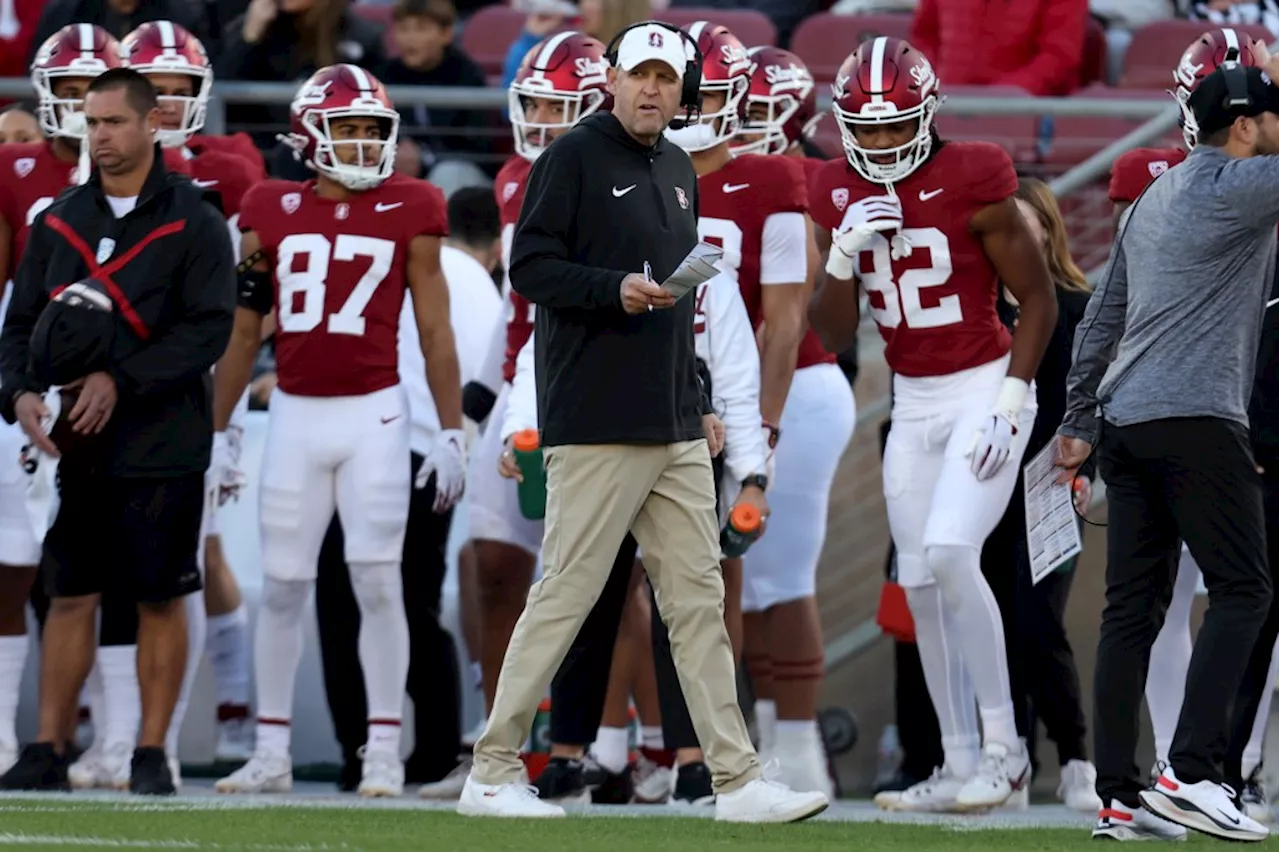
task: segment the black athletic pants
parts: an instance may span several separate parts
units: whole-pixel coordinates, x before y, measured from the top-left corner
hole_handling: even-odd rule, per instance
[[[406,764],[406,779],[429,782],[441,779],[457,765],[460,752],[460,681],[453,635],[440,624],[441,592],[446,573],[446,550],[452,513],[437,514],[433,510],[434,488],[412,489],[401,567],[405,608],[408,618],[410,653],[407,691],[414,703],[415,747]],[[358,653],[358,636],[361,618],[343,553],[343,533],[336,514],[320,552],[316,593],[316,610],[326,696],[337,737],[347,764],[357,761],[356,753],[367,739],[367,706],[364,680]],[[412,469],[415,476],[423,458],[412,454]]]
[[[1130,807],[1139,806],[1138,792],[1144,787],[1135,760],[1139,728],[1139,711],[1152,644],[1163,622],[1177,566],[1181,537],[1199,564],[1209,596],[1209,607],[1194,646],[1183,706],[1170,753],[1170,763],[1183,782],[1221,781],[1231,697],[1238,694],[1252,650],[1272,607],[1273,582],[1268,566],[1262,491],[1245,427],[1216,417],[1161,420],[1121,427],[1103,423],[1098,450],[1100,472],[1108,487],[1107,588],[1095,674],[1094,721],[1097,792],[1104,802],[1115,799]]]

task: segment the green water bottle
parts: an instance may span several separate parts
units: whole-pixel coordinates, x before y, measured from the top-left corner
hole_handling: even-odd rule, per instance
[[[759,536],[762,531],[762,518],[758,508],[749,504],[739,504],[733,508],[721,533],[720,542],[723,555],[728,558],[740,558]]]
[[[514,459],[522,474],[522,481],[517,484],[520,512],[526,519],[539,520],[545,517],[546,499],[546,485],[544,464],[539,435],[536,429],[527,429],[514,434],[512,442],[512,448]]]

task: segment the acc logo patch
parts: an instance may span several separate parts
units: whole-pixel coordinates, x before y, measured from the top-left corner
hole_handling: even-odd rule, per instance
[[[833,204],[839,212],[844,212],[848,204],[849,198],[849,189],[842,187],[831,190],[831,199]]]
[[[302,194],[295,192],[286,194],[281,197],[281,207],[286,214],[293,214],[299,208]]]
[[[34,169],[36,163],[35,158],[20,158],[14,162],[14,171],[18,178],[24,178],[30,174]]]
[[[682,187],[675,187],[675,192],[678,202],[682,209],[689,209],[689,204],[687,196]]]
[[[1170,167],[1168,161],[1163,160],[1153,161],[1148,163],[1147,167],[1150,174],[1154,179],[1165,173]]]

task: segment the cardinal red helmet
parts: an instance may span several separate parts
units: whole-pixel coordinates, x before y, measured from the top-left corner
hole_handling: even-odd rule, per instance
[[[92,79],[113,68],[122,67],[123,63],[119,43],[102,28],[89,24],[70,24],[59,30],[45,41],[36,53],[30,70],[32,83],[38,97],[37,115],[42,130],[46,135],[81,140],[87,138],[87,126],[83,119],[83,98],[58,98],[53,90],[59,80],[69,78]]]
[[[846,157],[856,171],[871,182],[890,184],[904,179],[926,161],[931,151],[933,118],[941,102],[938,79],[926,57],[903,39],[882,36],[865,41],[842,63],[833,86],[833,111],[838,124]],[[893,148],[873,149],[860,145],[854,132],[855,127],[892,124],[908,121],[917,121],[916,133],[908,143]]]
[[[704,101],[708,95],[721,95],[724,101],[719,108],[710,112],[702,111],[694,122],[683,128],[666,131],[666,136],[685,151],[692,152],[707,150],[734,137],[739,128],[743,109],[743,101],[750,85],[751,61],[744,46],[726,27],[705,21],[696,21],[687,28],[687,32],[696,43],[703,58],[700,91]]]
[[[816,87],[811,72],[800,58],[787,50],[771,46],[754,47],[748,52],[753,64],[743,119],[736,138],[742,143],[734,146],[733,154],[780,154],[812,137],[822,116],[817,109]]]
[[[121,45],[125,60],[130,67],[144,75],[178,75],[192,77],[193,91],[192,96],[160,95],[158,99],[162,107],[175,102],[182,110],[178,129],[161,129],[158,133],[159,141],[166,147],[182,147],[188,139],[203,128],[213,80],[212,67],[206,51],[200,41],[180,25],[169,21],[156,21],[143,24],[123,38]]]
[[[339,64],[320,69],[302,85],[290,106],[292,131],[286,141],[293,147],[298,157],[318,172],[355,191],[368,190],[380,184],[393,173],[399,117],[381,83],[369,72],[354,64]],[[335,138],[334,127],[345,118],[372,118],[377,120],[380,132],[377,139],[358,136]],[[351,162],[347,162],[339,155],[338,147],[350,148]]]
[[[1262,67],[1254,53],[1252,44],[1247,37],[1230,28],[1225,28],[1204,33],[1185,50],[1174,73],[1175,89],[1171,92],[1177,101],[1182,112],[1181,127],[1188,149],[1196,145],[1197,126],[1193,112],[1188,103],[1192,93],[1202,80],[1225,62],[1235,61],[1244,66]]]
[[[517,154],[533,162],[558,134],[570,128],[587,116],[607,106],[610,97],[606,89],[608,64],[604,57],[606,47],[595,38],[577,31],[567,31],[545,38],[527,53],[516,76],[509,87],[509,111]]]

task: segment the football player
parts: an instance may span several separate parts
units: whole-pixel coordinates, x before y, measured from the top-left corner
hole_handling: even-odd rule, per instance
[[[812,139],[824,114],[818,111],[815,81],[802,59],[789,51],[773,46],[753,47],[747,52],[752,61],[751,79],[745,100],[744,116],[731,149],[735,156],[743,154],[785,155],[801,159],[807,176],[811,177],[827,160],[806,155],[805,143]]]
[[[834,109],[847,161],[832,160],[817,173],[810,188],[811,209],[828,253],[826,280],[810,306],[809,317],[829,350],[840,351],[854,342],[859,318],[859,291],[867,293],[894,378],[893,408],[883,467],[886,508],[897,555],[899,582],[906,588],[928,689],[942,729],[945,763],[932,777],[900,793],[883,793],[876,801],[883,807],[914,810],[984,810],[1001,804],[1030,779],[1028,753],[1015,728],[1001,618],[994,597],[980,570],[981,546],[1006,510],[1037,409],[1032,381],[1056,322],[1056,299],[1047,267],[1013,200],[1018,181],[1008,154],[993,144],[943,142],[932,123],[940,101],[938,80],[927,58],[901,38],[879,37],[864,42],[842,64],[833,87]],[[997,289],[1002,282],[1020,303],[1020,319],[1012,336],[996,315]],[[982,740],[974,710],[975,693],[981,718]]]
[[[239,248],[238,222],[243,195],[259,178],[257,168],[237,153],[206,146],[192,148],[204,123],[213,81],[212,65],[201,42],[181,26],[166,20],[145,23],[124,37],[121,44],[126,63],[147,77],[156,89],[161,113],[160,144],[177,152],[190,164],[194,181],[219,194],[237,252]],[[223,554],[216,511],[210,516],[204,550],[204,593],[187,601],[190,661],[183,691],[174,713],[166,753],[177,754],[177,739],[199,660],[207,649],[211,660],[218,699],[218,736],[214,752],[216,760],[243,761],[251,757],[252,731],[248,715],[248,660],[247,617],[236,580]],[[248,392],[240,399],[226,433],[226,446],[217,450],[228,458],[228,482],[217,484],[219,506],[239,492],[238,459]]]
[[[291,105],[291,144],[317,177],[304,183],[271,180],[254,186],[242,201],[241,303],[231,344],[215,371],[215,430],[223,431],[248,382],[261,339],[262,317],[275,309],[278,386],[272,395],[260,490],[264,585],[255,638],[255,670],[258,706],[255,753],[246,765],[214,785],[217,792],[278,792],[291,790],[290,727],[295,679],[302,652],[303,621],[316,574],[318,554],[336,507],[345,533],[345,556],[361,617],[358,649],[366,684],[369,730],[358,791],[365,796],[398,796],[403,790],[404,768],[400,758],[400,719],[410,654],[400,566],[411,487],[434,487],[436,511],[447,511],[461,498],[465,465],[458,358],[451,328],[448,290],[440,265],[441,242],[448,229],[441,191],[428,183],[393,174],[399,116],[379,81],[359,66],[343,64],[323,68],[304,83]],[[397,331],[406,288],[410,291],[430,388],[442,427],[416,477],[411,477],[407,400],[398,378]]]
[[[699,178],[699,237],[725,249],[719,265],[737,281],[760,342],[762,429],[774,453],[768,533],[747,552],[742,570],[742,611],[760,614],[752,628],[764,635],[778,680],[774,697],[778,705],[773,747],[764,759],[778,758],[782,781],[795,790],[832,793],[816,719],[816,702],[823,675],[822,635],[814,593],[817,566],[824,539],[829,491],[840,458],[855,426],[853,397],[847,380],[806,324],[805,309],[809,295],[810,264],[816,262],[803,165],[794,158],[730,153],[752,77],[752,63],[740,41],[723,27],[700,21],[687,28],[703,55],[702,113],[696,124],[667,132],[667,137],[689,153]],[[768,479],[752,477],[740,484],[746,493],[760,492]],[[727,613],[739,602],[726,601]]]
[[[87,126],[82,111],[84,93],[95,76],[123,64],[119,43],[98,26],[72,23],[50,36],[37,51],[31,67],[32,83],[38,97],[37,118],[46,141],[0,146],[0,268],[7,274],[17,267],[32,221],[67,187],[88,180]],[[109,599],[103,606],[102,646],[85,690],[95,709],[94,742],[68,774],[74,786],[127,786],[130,761],[141,713],[134,663],[136,655],[136,615],[133,605],[115,607]],[[8,759],[12,719],[10,708],[15,706],[26,652],[25,607],[35,575],[34,566],[39,561],[40,545],[26,520],[24,476],[0,474],[0,540],[0,695],[0,766]],[[0,426],[0,454],[15,459],[24,442],[20,429]],[[188,165],[175,153],[164,158],[168,169],[189,174]],[[102,669],[112,671],[110,686],[103,683]]]
[[[509,265],[510,251],[526,185],[534,161],[547,146],[582,119],[607,105],[605,45],[583,33],[568,31],[544,39],[528,53],[509,88],[510,114],[516,153],[499,171],[494,186],[500,213],[504,270]],[[476,560],[478,601],[482,618],[481,661],[486,710],[491,706],[507,646],[528,594],[542,540],[542,524],[522,517],[514,485],[497,474],[503,448],[500,429],[487,428],[476,451],[469,510],[470,533]],[[533,329],[534,306],[512,290],[504,272],[503,288],[508,305],[503,381],[489,417],[491,423],[502,423],[517,356]]]
[[[1197,129],[1194,115],[1188,105],[1190,96],[1201,80],[1226,61],[1235,61],[1245,66],[1262,67],[1256,47],[1234,29],[1226,28],[1206,32],[1189,45],[1173,73],[1175,87],[1172,93],[1181,108],[1181,127],[1186,148],[1136,148],[1119,157],[1113,167],[1109,193],[1116,223],[1152,181],[1184,160],[1196,143]],[[1200,581],[1200,570],[1184,544],[1165,620],[1152,648],[1146,684],[1146,696],[1154,734],[1157,767],[1166,762],[1181,709],[1192,650],[1190,622],[1192,604]],[[1258,781],[1264,736],[1270,712],[1269,696],[1275,687],[1275,652],[1262,699],[1249,731],[1238,739],[1245,739],[1239,806],[1252,818],[1265,822],[1268,815],[1266,801]]]

